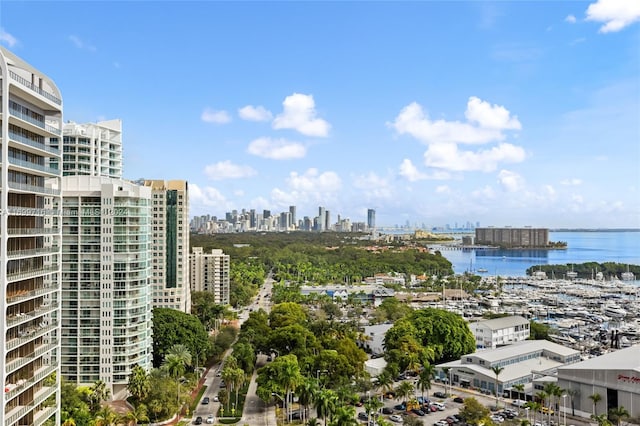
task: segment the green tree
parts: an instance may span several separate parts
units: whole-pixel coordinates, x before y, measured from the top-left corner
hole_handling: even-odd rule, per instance
[[[499,375],[504,369],[504,367],[496,366],[492,366],[491,369],[495,375],[495,390],[496,404],[496,408],[498,408],[499,402]]]
[[[407,381],[403,381],[397,386],[395,390],[396,394],[396,398],[399,400],[404,400],[406,406],[408,399],[414,392],[414,386],[411,382]]]
[[[334,390],[328,389],[321,389],[316,398],[316,402],[317,418],[324,418],[324,425],[327,426],[327,418],[331,416],[336,408],[338,403],[338,397]]]
[[[608,416],[609,414],[609,418],[613,423],[614,421],[617,426],[620,426],[621,422],[626,419],[630,418],[630,413],[623,406],[619,406],[614,408],[609,409]]]
[[[210,330],[216,328],[217,323],[225,314],[228,308],[216,302],[216,297],[214,293],[207,291],[193,291],[191,294],[191,314],[196,316],[205,327]]]
[[[127,389],[135,400],[137,402],[141,401],[145,399],[149,393],[150,389],[150,384],[147,372],[144,368],[136,364],[132,369],[128,380]]]
[[[355,411],[355,407],[351,406],[346,406],[342,405],[344,406],[337,407],[334,412],[331,421],[331,426],[358,426],[359,424],[355,417],[356,413]]]
[[[160,366],[172,346],[180,344],[185,346],[190,354],[201,352],[209,354],[212,348],[207,331],[197,317],[180,311],[168,308],[153,308],[153,364],[156,368]]]
[[[466,423],[470,425],[477,426],[481,424],[487,424],[488,417],[490,413],[490,410],[479,402],[475,397],[469,397],[464,400],[463,406],[460,410],[460,414]]]
[[[296,303],[286,302],[273,306],[269,315],[269,326],[274,330],[282,327],[294,325],[294,324],[305,325],[308,318],[307,314],[301,306]]]
[[[575,403],[574,405],[575,400],[574,399],[580,395],[580,393],[579,389],[570,389],[566,390],[566,395],[569,395],[571,403],[572,413],[573,416],[575,416]]]
[[[530,324],[530,340],[549,340],[549,335],[550,327],[546,324],[539,323],[531,319]]]
[[[606,413],[603,413],[599,415],[593,414],[589,417],[597,422],[598,426],[612,426],[612,423],[608,420],[607,415]]]
[[[97,380],[90,388],[90,392],[88,395],[88,399],[90,411],[95,414],[99,411],[101,407],[101,403],[106,400],[110,397],[110,390],[102,380]]]
[[[588,398],[592,400],[593,406],[593,414],[596,415],[597,415],[597,406],[598,402],[602,400],[602,396],[598,393],[591,394]]]
[[[424,397],[425,389],[427,392],[431,389],[432,383],[432,379],[434,378],[435,372],[433,365],[429,364],[425,364],[418,377],[417,383],[418,389],[421,391],[423,399]]]
[[[308,414],[308,409],[311,404],[315,401],[316,396],[320,389],[319,382],[316,378],[312,378],[306,377],[302,382],[297,388],[298,402],[304,407],[303,422]]]

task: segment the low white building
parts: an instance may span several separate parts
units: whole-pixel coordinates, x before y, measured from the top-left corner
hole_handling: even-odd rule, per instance
[[[373,358],[366,361],[364,367],[365,371],[369,373],[372,377],[376,377],[380,375],[386,367],[387,363],[382,356],[378,358]]]
[[[529,339],[530,335],[530,324],[528,320],[520,316],[510,316],[499,318],[470,323],[469,327],[474,335],[476,342],[476,347],[480,349],[489,348],[495,348],[502,346]]]

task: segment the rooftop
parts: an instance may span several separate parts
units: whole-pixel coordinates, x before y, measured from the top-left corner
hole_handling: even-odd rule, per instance
[[[502,360],[512,358],[525,354],[543,350],[562,356],[568,356],[578,354],[580,352],[556,343],[545,340],[527,340],[516,342],[510,345],[494,349],[482,350],[466,356],[474,356],[492,363]]]
[[[640,345],[636,345],[630,347],[612,352],[564,367],[561,370],[632,370],[640,371]]]
[[[507,316],[509,317],[504,317],[487,320],[478,322],[478,324],[489,328],[492,330],[497,330],[506,328],[511,327],[517,325],[527,324],[530,322],[522,316]]]

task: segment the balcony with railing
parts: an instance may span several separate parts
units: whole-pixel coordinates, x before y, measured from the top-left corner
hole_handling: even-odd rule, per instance
[[[58,234],[61,230],[58,228],[50,228],[35,227],[31,228],[8,228],[7,231],[8,235],[15,236],[20,236],[24,235],[28,236],[39,235],[51,235]],[[38,208],[14,207],[9,207],[8,210],[9,214],[23,215],[34,216],[39,215],[43,215],[47,212],[43,209]]]
[[[9,73],[10,77],[15,81],[19,83],[23,86],[35,92],[58,105],[61,105],[62,103],[61,99],[49,92],[42,89],[36,85],[26,79],[15,72],[10,70]]]
[[[57,348],[57,342],[53,341],[53,342],[46,344],[42,344],[36,347],[33,353],[28,354],[30,355],[20,357],[16,357],[7,361],[5,369],[6,369],[6,374],[8,375],[31,362],[37,359],[46,353],[53,350],[53,349]]]
[[[13,271],[7,274],[7,280],[11,282],[16,281],[23,280],[40,276],[45,274],[54,273],[60,271],[59,265],[43,265],[43,266],[31,268],[26,270],[17,271]]]
[[[50,246],[48,247],[44,247],[32,249],[16,250],[9,250],[7,253],[7,257],[10,259],[14,259],[26,257],[36,256],[54,253],[57,253],[59,249],[59,246]]]
[[[49,188],[41,186],[37,186],[33,185],[20,183],[9,181],[8,184],[9,188],[16,190],[24,191],[29,192],[34,192],[49,195],[60,195],[61,191],[59,189]]]
[[[56,148],[48,146],[43,143],[29,138],[11,131],[9,131],[9,138],[14,141],[45,151],[52,154],[59,155],[60,151]]]
[[[60,170],[56,168],[51,167],[35,163],[23,160],[9,156],[9,164],[29,169],[51,174],[56,176],[60,175]]]
[[[49,324],[42,323],[38,326],[36,326],[25,329],[18,333],[18,337],[9,337],[6,343],[6,350],[8,351],[20,346],[21,345],[29,342],[35,339],[46,335],[50,333],[58,328],[58,323],[55,321],[50,321]]]
[[[48,285],[32,290],[20,290],[12,292],[7,292],[7,303],[10,304],[16,303],[36,297],[41,296],[45,294],[57,291],[58,287],[53,285]]]

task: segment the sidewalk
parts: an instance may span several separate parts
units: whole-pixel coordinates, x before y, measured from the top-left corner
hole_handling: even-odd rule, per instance
[[[239,424],[243,425],[246,424],[253,426],[276,426],[277,422],[276,420],[275,405],[266,405],[256,394],[257,384],[256,380],[257,376],[257,370],[266,364],[266,355],[261,354],[257,357],[255,367],[248,387],[247,394],[244,406],[243,415]]]

